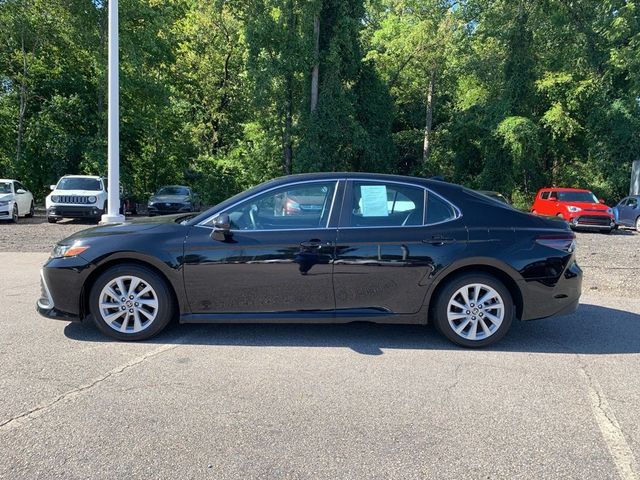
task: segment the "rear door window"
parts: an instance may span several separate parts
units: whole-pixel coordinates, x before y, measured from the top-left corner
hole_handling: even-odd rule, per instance
[[[425,188],[401,184],[370,181],[356,181],[352,183],[350,203],[348,210],[349,214],[346,222],[340,222],[347,226],[356,227],[397,227],[423,225],[424,218]]]

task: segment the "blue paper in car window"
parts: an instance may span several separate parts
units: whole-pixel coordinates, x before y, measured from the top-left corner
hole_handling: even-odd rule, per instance
[[[388,216],[387,190],[385,185],[360,185],[361,198],[360,202],[362,217],[379,217]]]

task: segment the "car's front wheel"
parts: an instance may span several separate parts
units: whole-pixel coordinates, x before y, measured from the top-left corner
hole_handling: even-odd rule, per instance
[[[489,275],[481,273],[472,273],[460,276],[447,283],[438,295],[433,313],[436,327],[443,335],[456,344],[466,347],[484,347],[499,341],[509,330],[514,314],[513,300],[509,291],[499,280]]]
[[[96,326],[105,334],[120,340],[143,340],[158,334],[170,321],[174,314],[174,305],[173,296],[165,280],[154,271],[145,267],[136,265],[119,265],[111,268],[98,277],[93,286],[90,293],[90,307]]]
[[[14,204],[12,212],[11,222],[13,223],[17,223],[19,218],[19,213],[17,204]]]
[[[636,219],[635,226],[637,232],[640,232],[640,216]]]

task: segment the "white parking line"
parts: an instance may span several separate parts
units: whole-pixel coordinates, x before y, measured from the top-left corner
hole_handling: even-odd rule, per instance
[[[581,364],[580,370],[585,380],[588,390],[588,394],[591,408],[604,440],[608,448],[622,480],[638,480],[638,473],[633,453],[626,440],[623,432],[617,420],[613,411],[608,403],[600,385],[587,371],[585,366]]]
[[[110,377],[116,376],[154,356],[175,348],[184,342],[191,334],[177,338],[173,343],[163,345],[150,351],[143,355],[134,358],[125,363],[120,365],[101,375],[90,380],[84,384],[69,390],[30,409],[14,416],[0,423],[0,432],[9,431],[20,427],[39,417],[43,416],[54,408],[60,403],[64,402],[68,402],[78,397]]]

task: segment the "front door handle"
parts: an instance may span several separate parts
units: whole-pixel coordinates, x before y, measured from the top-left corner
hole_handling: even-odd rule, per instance
[[[315,249],[319,249],[323,247],[329,247],[333,245],[331,242],[321,242],[323,241],[312,239],[314,240],[304,241],[300,243],[300,246],[304,248]]]
[[[451,238],[438,235],[433,235],[430,239],[426,239],[421,242],[426,243],[433,245],[441,245],[454,243],[457,241],[453,238]]]

